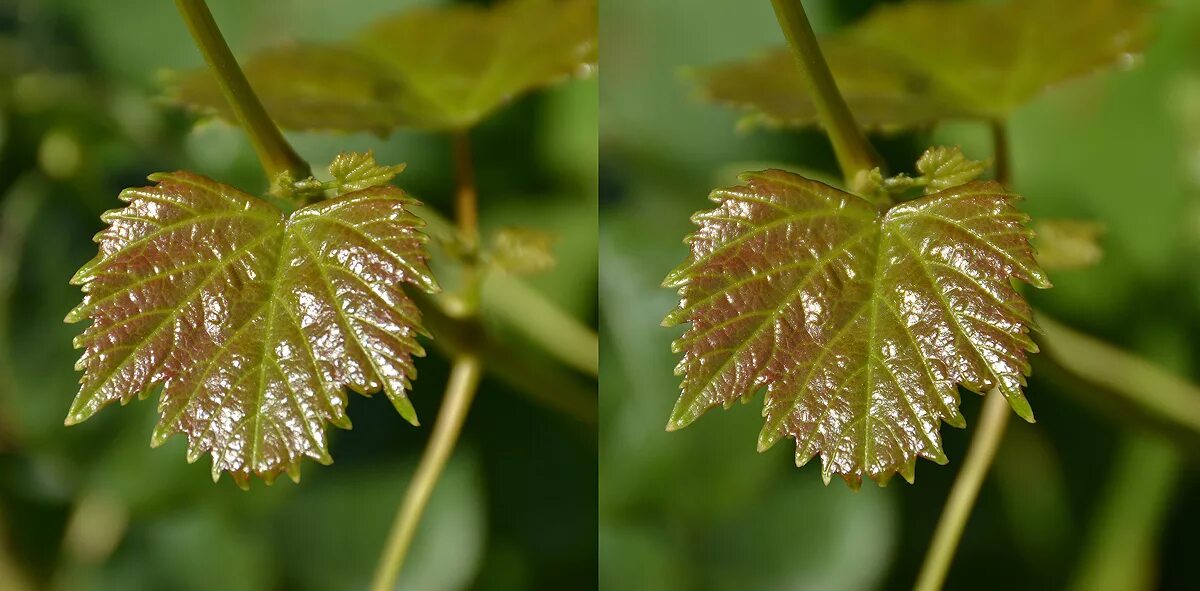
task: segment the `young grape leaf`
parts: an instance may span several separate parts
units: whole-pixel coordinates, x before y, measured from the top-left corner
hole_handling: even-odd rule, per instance
[[[1013,204],[1018,198],[993,181],[974,182],[908,201],[882,211],[866,199],[784,171],[772,170],[742,175],[744,184],[712,193],[718,208],[695,215],[699,230],[688,238],[691,255],[663,284],[680,290],[681,304],[663,324],[690,323],[690,328],[672,347],[684,355],[676,371],[683,376],[682,390],[667,429],[683,428],[711,408],[748,398],[765,385],[766,399],[759,449],[767,449],[784,436],[796,439],[798,466],[820,454],[824,479],[838,473],[855,488],[864,474],[883,483],[898,471],[911,482],[917,456],[945,463],[940,437],[940,420],[962,427],[956,384],[981,393],[996,387],[1020,416],[1032,421],[1032,412],[1020,389],[1029,370],[1025,352],[1037,350],[1028,335],[1031,309],[1010,281],[1013,277],[1043,288],[1050,285],[1033,258],[1025,216]]]
[[[338,190],[339,194],[361,190],[376,186],[385,185],[404,170],[406,164],[401,164],[384,166],[377,163],[372,152],[363,153],[349,152],[338,154],[329,166],[329,171]]]
[[[471,127],[514,98],[533,90],[576,75],[590,74],[597,59],[597,9],[596,0],[509,0],[487,7],[464,4],[433,8],[416,8],[376,23],[349,41],[333,45],[296,45],[272,49],[246,59],[243,70],[275,121],[290,129],[388,132],[399,127],[433,130],[463,130]],[[213,77],[207,70],[196,70],[169,80],[169,99],[200,111],[235,120]]]
[[[970,118],[1003,119],[1049,86],[1114,65],[1126,63],[1146,42],[1152,3],[1138,0],[1007,0],[1002,2],[912,0],[880,6],[863,20],[821,41],[822,50],[838,85],[859,123],[870,129],[889,131],[929,125],[940,120]],[[808,127],[818,123],[816,110],[801,81],[793,56],[784,48],[756,59],[701,69],[694,76],[705,98],[750,112],[743,125]]]
[[[152,175],[154,186],[123,191],[121,197],[128,205],[101,216],[110,226],[98,234],[99,255],[80,269],[71,282],[82,286],[84,301],[67,316],[68,323],[90,318],[92,323],[74,342],[83,352],[76,366],[85,373],[65,423],[78,424],[112,402],[147,396],[161,384],[160,419],[151,441],[156,447],[174,432],[187,435],[189,462],[210,451],[214,480],[225,470],[244,488],[253,474],[270,482],[284,470],[296,480],[302,456],[329,463],[325,423],[349,429],[344,386],[365,394],[382,389],[403,417],[416,425],[415,412],[405,393],[415,372],[411,357],[425,354],[415,336],[423,333],[419,311],[400,286],[406,282],[428,291],[438,289],[427,268],[421,221],[407,210],[416,203],[392,185],[368,187],[286,213],[265,201],[191,172]]]

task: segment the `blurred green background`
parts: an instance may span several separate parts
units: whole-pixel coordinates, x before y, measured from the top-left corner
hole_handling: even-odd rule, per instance
[[[101,227],[100,212],[120,205],[116,194],[156,171],[189,169],[255,193],[267,185],[241,131],[217,122],[193,128],[191,118],[159,103],[158,71],[203,65],[172,3],[159,0],[0,0],[0,461],[0,589],[12,589],[20,576],[37,589],[362,589],[370,579],[383,540],[436,415],[449,366],[437,353],[417,362],[420,377],[411,396],[424,425],[415,430],[398,417],[385,397],[354,397],[349,409],[353,431],[331,430],[333,466],[305,462],[300,486],[284,480],[243,493],[227,478],[212,484],[207,457],[189,466],[180,437],[150,450],[156,403],[151,399],[108,410],[76,428],[61,425],[78,381],[70,339],[82,329],[61,320],[81,296],[66,280],[97,251],[90,239]],[[594,587],[597,554],[595,428],[544,408],[489,378],[484,381],[454,458],[437,489],[401,578],[401,589],[560,589]],[[521,99],[473,132],[483,230],[515,223],[554,233],[558,267],[530,281],[574,316],[596,323],[597,80],[568,84]],[[419,3],[393,0],[211,0],[210,6],[236,55],[292,40],[335,40],[377,18]],[[373,149],[381,163],[408,162],[396,183],[432,206],[449,213],[453,185],[449,138],[400,131],[388,138],[360,135],[289,134],[299,153],[319,167],[340,151]]]
[[[681,239],[692,230],[688,215],[710,206],[708,191],[735,183],[737,173],[783,163],[837,174],[831,150],[821,133],[735,132],[739,114],[700,102],[681,74],[683,69],[743,58],[784,43],[768,1],[692,0],[684,10],[676,0],[605,0],[601,7],[601,237],[600,580],[602,589],[910,589],[979,413],[980,397],[964,396],[968,430],[943,429],[949,466],[920,461],[915,486],[901,482],[852,493],[838,482],[823,487],[817,462],[796,470],[790,443],[756,455],[762,396],[726,411],[715,410],[680,432],[665,433],[664,426],[679,389],[669,344],[683,329],[662,329],[658,322],[678,301],[659,281],[687,254]],[[1137,68],[1063,84],[1024,108],[1011,121],[1014,183],[1031,215],[1093,219],[1107,225],[1104,261],[1092,269],[1052,273],[1055,289],[1031,294],[1036,307],[1193,380],[1200,378],[1200,62],[1200,9],[1192,2],[1162,2],[1154,40]],[[1035,425],[1013,420],[959,548],[948,581],[949,589],[1188,589],[1200,578],[1195,531],[1200,525],[1200,502],[1194,445],[1180,445],[1097,404],[1097,393],[1036,360],[1027,395],[1039,419]],[[875,139],[894,170],[908,170],[926,145],[961,144],[969,157],[983,158],[991,153],[988,132],[982,124],[956,123],[917,133]],[[805,1],[818,34],[855,21],[876,3],[864,0]]]

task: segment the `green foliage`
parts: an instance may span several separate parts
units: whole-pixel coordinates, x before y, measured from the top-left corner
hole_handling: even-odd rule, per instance
[[[154,432],[153,445],[180,431],[189,438],[188,461],[212,452],[214,480],[225,470],[244,488],[253,474],[271,482],[283,470],[297,480],[302,456],[330,463],[324,426],[328,422],[349,429],[344,386],[365,394],[382,389],[403,417],[416,425],[416,414],[405,394],[415,373],[411,357],[425,352],[415,338],[422,333],[419,310],[399,286],[406,281],[430,292],[438,288],[427,269],[421,221],[406,209],[415,202],[390,185],[368,186],[367,177],[385,180],[394,172],[380,172],[369,156],[347,155],[336,160],[333,174],[360,188],[285,214],[270,203],[188,171],[151,176],[156,186],[123,191],[121,198],[129,204],[101,216],[110,226],[96,237],[101,252],[72,278],[85,291],[84,301],[68,315],[67,321],[93,320],[74,345],[84,351],[76,367],[85,371],[66,423],[80,423],[111,402],[148,396],[155,386],[162,384],[161,419]]]
[[[690,329],[673,346],[684,355],[676,371],[683,376],[682,391],[667,428],[683,428],[711,408],[744,399],[766,386],[765,423],[758,442],[763,451],[785,436],[796,438],[798,466],[821,454],[824,480],[837,473],[856,488],[864,474],[883,483],[898,471],[911,482],[917,456],[945,463],[940,437],[940,421],[963,427],[956,385],[981,393],[996,387],[1019,415],[1032,422],[1032,412],[1021,391],[1029,368],[1024,352],[1037,350],[1027,334],[1031,321],[1030,308],[1009,278],[1045,288],[1049,283],[1033,258],[1025,216],[1013,205],[1018,198],[994,182],[971,182],[881,210],[874,202],[791,173],[773,170],[742,175],[743,184],[712,193],[718,208],[695,215],[699,230],[687,239],[692,254],[663,284],[680,290],[681,304],[663,324],[691,323]],[[927,161],[961,161],[930,154]]]
[[[256,93],[279,125],[290,129],[389,132],[397,128],[436,130],[463,130],[471,127],[517,96],[573,76],[591,73],[597,58],[596,0],[508,0],[489,7],[466,5],[414,9],[377,22],[344,43],[332,45],[295,45],[270,49],[243,60],[243,68]],[[171,101],[233,121],[233,116],[211,72],[202,69],[171,78],[169,93]]]
[[[1007,0],[1000,2],[950,2],[943,0],[916,0],[879,7],[863,20],[821,41],[821,47],[839,88],[859,123],[869,129],[892,131],[928,125],[944,119],[1003,119],[1049,86],[1114,65],[1125,63],[1143,46],[1148,34],[1150,3],[1137,0]],[[694,78],[707,99],[747,111],[746,125],[805,127],[817,125],[817,108],[803,86],[790,52],[782,47],[758,58],[699,70]]]

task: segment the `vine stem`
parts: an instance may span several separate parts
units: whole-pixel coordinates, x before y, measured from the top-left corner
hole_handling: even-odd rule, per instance
[[[802,79],[814,101],[820,122],[830,138],[838,162],[848,186],[852,186],[858,173],[883,166],[882,160],[858,125],[837,87],[827,63],[824,58],[803,6],[801,0],[771,0],[777,19],[792,50],[797,59]]]
[[[971,441],[964,464],[951,489],[914,589],[918,591],[936,591],[942,587],[963,531],[984,480],[1003,436],[1011,411],[1008,402],[998,390],[992,389],[985,396],[981,417]]]
[[[402,568],[404,560],[432,492],[454,448],[475,394],[481,377],[481,362],[473,355],[466,355],[456,358],[432,435],[395,519],[371,587],[372,591],[391,591]]]
[[[270,182],[274,184],[279,176],[287,172],[294,180],[306,179],[312,175],[310,167],[294,150],[271,119],[243,73],[216,24],[211,13],[204,0],[176,0],[176,4],[195,42],[217,81],[238,122],[245,130]]]
[[[456,190],[455,211],[459,229],[471,249],[475,248],[479,240],[477,204],[477,192],[469,136],[467,131],[458,131],[453,136],[453,147],[457,186]]]

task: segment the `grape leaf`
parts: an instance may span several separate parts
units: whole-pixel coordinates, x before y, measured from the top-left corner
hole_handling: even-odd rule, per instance
[[[68,315],[67,322],[93,321],[74,342],[83,352],[76,366],[85,373],[65,423],[78,424],[112,402],[147,396],[161,384],[160,419],[151,441],[156,447],[175,432],[187,435],[189,462],[211,452],[214,481],[226,470],[239,486],[246,487],[252,474],[271,482],[283,470],[297,480],[302,456],[329,463],[325,423],[349,429],[344,386],[365,394],[382,389],[402,416],[415,425],[416,415],[405,393],[415,372],[411,357],[425,354],[415,336],[423,333],[419,311],[400,286],[406,282],[429,292],[438,289],[427,268],[420,220],[407,210],[416,203],[393,186],[366,187],[286,213],[268,202],[191,172],[152,175],[155,186],[125,190],[120,196],[128,205],[101,216],[110,226],[98,234],[99,255],[80,269],[71,282],[82,286],[84,301]]]
[[[325,45],[300,44],[270,49],[244,60],[246,75],[276,122],[289,129],[388,132],[399,127],[433,130],[461,130],[470,128],[509,101],[529,91],[577,75],[590,74],[597,59],[597,9],[595,0],[508,0],[489,7],[461,4],[449,6],[416,8],[378,22],[344,43]],[[214,77],[207,70],[197,70],[168,79],[168,99],[202,112],[234,120]]]
[[[384,166],[377,163],[372,152],[362,153],[348,152],[337,155],[329,166],[329,171],[339,192],[343,193],[361,190],[376,186],[385,185],[404,170],[405,165],[401,164]]]
[[[680,289],[681,303],[663,324],[690,323],[690,328],[672,347],[684,355],[677,369],[684,381],[667,429],[683,428],[711,408],[747,399],[765,385],[766,399],[759,449],[767,449],[784,436],[796,439],[798,466],[820,454],[824,479],[837,474],[857,488],[863,474],[883,483],[898,471],[911,482],[917,456],[945,463],[940,437],[940,420],[962,427],[956,383],[980,393],[997,387],[1020,416],[1032,421],[1032,412],[1021,391],[1029,366],[1024,352],[1037,350],[1027,334],[1031,321],[1029,306],[1009,281],[1013,277],[1043,288],[1050,285],[1034,259],[1024,215],[1013,205],[1017,198],[992,181],[974,182],[908,201],[882,211],[866,199],[782,170],[743,174],[744,184],[712,193],[718,208],[695,215],[699,230],[688,238],[691,256],[664,281],[665,286]]]
[[[1148,36],[1151,3],[1135,0],[1009,0],[1002,2],[911,0],[896,5],[882,5],[862,20],[821,41],[823,52],[839,87],[860,125],[885,132],[924,126],[946,119],[1004,119],[1049,86],[1107,67],[1129,62],[1132,54],[1140,50]],[[818,124],[815,106],[806,92],[791,54],[782,48],[757,58],[698,70],[694,76],[704,98],[750,112],[742,125],[807,127]]]

